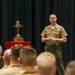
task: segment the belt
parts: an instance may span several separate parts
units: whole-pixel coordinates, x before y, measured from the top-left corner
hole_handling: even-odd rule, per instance
[[[56,43],[54,44],[45,44],[48,45],[61,45]]]

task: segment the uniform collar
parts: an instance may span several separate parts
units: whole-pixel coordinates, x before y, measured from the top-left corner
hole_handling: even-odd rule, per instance
[[[48,28],[52,28],[52,27],[51,23]],[[57,28],[57,24],[58,25],[57,23],[54,27],[55,28]]]
[[[15,66],[20,67],[22,66],[19,64],[12,64],[8,66],[11,67],[17,67]]]
[[[24,74],[35,74],[35,71],[31,71],[21,70],[21,73]]]

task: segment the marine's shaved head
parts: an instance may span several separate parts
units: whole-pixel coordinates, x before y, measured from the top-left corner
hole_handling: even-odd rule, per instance
[[[9,61],[9,57],[7,56],[11,53],[11,49],[7,49],[6,51],[5,49],[3,56],[4,56],[4,60],[5,60]]]
[[[66,67],[65,75],[75,75],[75,60],[73,60],[69,62]]]
[[[52,74],[53,70],[55,67],[56,63],[56,59],[54,55],[52,53],[48,52],[44,52],[39,55],[38,56],[36,60],[36,65],[38,70],[40,74],[45,75],[45,74],[49,75]]]

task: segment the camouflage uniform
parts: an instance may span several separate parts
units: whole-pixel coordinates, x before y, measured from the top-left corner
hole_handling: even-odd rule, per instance
[[[21,71],[20,74],[17,75],[35,75],[37,74],[33,71]]]
[[[15,64],[13,65],[9,65],[8,68],[4,69],[4,72],[3,69],[1,72],[0,70],[0,75],[17,75],[21,70],[21,65],[16,64],[18,65]]]
[[[64,66],[62,53],[60,45],[60,42],[58,41],[47,41],[45,47],[45,51],[47,51],[51,52],[55,55],[57,62],[57,64],[56,64],[59,75],[64,75]],[[45,38],[53,37],[56,38],[62,38],[66,36],[67,36],[67,34],[64,28],[61,26],[57,24],[53,27],[55,28],[53,30],[51,25],[46,26],[41,34],[42,37]]]

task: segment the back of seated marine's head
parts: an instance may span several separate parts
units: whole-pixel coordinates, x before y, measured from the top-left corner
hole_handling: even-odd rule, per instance
[[[66,75],[75,75],[75,60],[71,60],[67,65],[66,67],[65,74]]]
[[[36,49],[30,46],[25,46],[24,49],[23,48],[20,52],[20,57],[22,65],[29,66],[34,66],[35,65],[36,55]]]
[[[9,56],[11,53],[11,49],[6,49],[3,54],[3,60],[5,61],[9,61]]]
[[[56,59],[54,55],[52,53],[48,52],[43,52],[37,56],[36,63],[36,67],[35,68],[37,71],[38,75],[40,74],[41,75],[52,75],[56,73],[56,67],[55,69],[56,63]],[[37,68],[38,69],[36,69],[36,68]]]
[[[17,59],[18,58],[20,54],[20,50],[24,48],[23,45],[19,44],[16,44],[12,46],[11,49],[11,56],[15,59]]]

